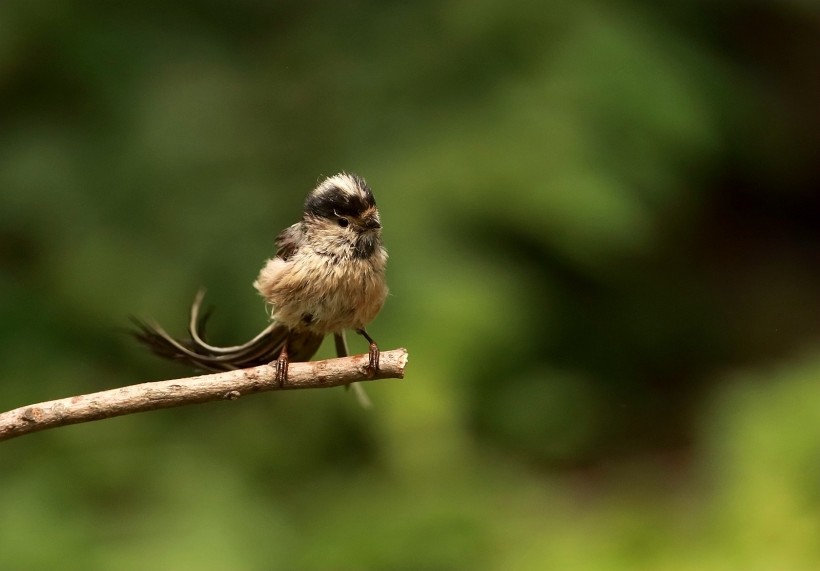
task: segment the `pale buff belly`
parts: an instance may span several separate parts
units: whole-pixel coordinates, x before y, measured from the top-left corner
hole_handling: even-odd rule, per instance
[[[285,263],[266,289],[264,295],[272,306],[272,318],[295,330],[303,330],[323,334],[364,327],[376,317],[384,303],[387,293],[383,272],[376,268],[378,260],[350,259],[334,264],[327,258],[313,255],[308,259],[298,257]]]

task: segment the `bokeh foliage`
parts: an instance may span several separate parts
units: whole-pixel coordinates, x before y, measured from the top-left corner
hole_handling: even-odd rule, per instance
[[[409,347],[408,380],[375,383],[369,389],[377,407],[364,413],[343,390],[280,394],[140,415],[45,432],[0,445],[0,569],[628,569],[813,569],[817,568],[820,357],[817,348],[820,234],[819,10],[810,2],[472,2],[94,2],[5,0],[0,9],[0,408],[189,373],[143,354],[123,332],[129,314],[151,315],[182,332],[187,304],[201,284],[215,305],[212,340],[242,341],[264,325],[266,312],[250,286],[279,229],[295,221],[305,195],[320,176],[350,169],[368,178],[379,203],[390,253],[391,299],[370,331],[384,347]]]

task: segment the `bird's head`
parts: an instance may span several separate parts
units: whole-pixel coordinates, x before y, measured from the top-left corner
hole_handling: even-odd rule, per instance
[[[364,179],[354,174],[341,173],[324,180],[310,193],[305,202],[304,220],[308,227],[328,238],[336,238],[341,243],[348,243],[353,249],[353,257],[364,258],[371,256],[381,244],[381,225],[378,210],[371,190]]]

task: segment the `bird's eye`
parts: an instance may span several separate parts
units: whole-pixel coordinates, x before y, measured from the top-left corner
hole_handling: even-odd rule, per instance
[[[339,226],[344,228],[348,226],[349,224],[349,222],[347,218],[340,217],[337,222]]]

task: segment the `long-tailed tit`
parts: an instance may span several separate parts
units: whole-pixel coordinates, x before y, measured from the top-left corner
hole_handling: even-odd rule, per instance
[[[379,348],[365,329],[381,310],[388,293],[385,277],[387,253],[382,243],[380,218],[372,192],[364,180],[353,174],[342,173],[323,180],[306,198],[302,220],[284,230],[276,238],[276,255],[267,261],[253,285],[271,308],[271,324],[251,340],[241,345],[222,347],[206,343],[204,330],[208,315],[200,316],[203,293],[199,293],[192,304],[189,325],[190,339],[178,340],[169,335],[161,326],[137,321],[136,337],[158,355],[188,363],[200,369],[217,371],[251,367],[276,361],[276,381],[280,384],[286,382],[289,362],[307,361],[315,354],[325,336],[333,333],[338,356],[347,356],[344,330],[353,329],[370,342],[368,370],[372,376],[379,368]]]

